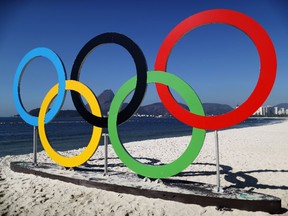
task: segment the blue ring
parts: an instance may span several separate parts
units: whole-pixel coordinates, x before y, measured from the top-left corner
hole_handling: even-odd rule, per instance
[[[65,69],[60,57],[50,49],[41,47],[42,48],[36,48],[27,53],[23,58],[19,64],[17,68],[13,83],[13,97],[16,108],[19,114],[25,122],[29,124],[34,126],[38,126],[38,117],[32,116],[26,111],[22,103],[20,95],[20,84],[23,73],[26,67],[34,58],[39,57],[45,57],[51,61],[55,67],[58,75],[59,87],[58,94],[53,105],[50,110],[47,114],[45,118],[45,123],[47,123],[53,119],[61,108],[65,98],[66,93],[65,88],[66,74]]]

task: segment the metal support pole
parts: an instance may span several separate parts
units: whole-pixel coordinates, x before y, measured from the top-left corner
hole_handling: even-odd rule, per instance
[[[219,160],[219,151],[218,136],[218,131],[216,130],[214,134],[215,134],[215,145],[216,161],[216,185],[215,192],[222,193],[220,192],[224,192],[223,191],[220,186],[220,175]]]
[[[33,128],[33,165],[37,166],[37,137],[38,129],[35,125]]]
[[[104,138],[104,175],[108,175],[108,136],[110,136],[106,133],[102,133],[104,134],[102,135]]]

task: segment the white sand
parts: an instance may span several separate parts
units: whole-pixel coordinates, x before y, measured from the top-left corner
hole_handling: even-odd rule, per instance
[[[270,215],[264,212],[251,212],[232,209],[232,211],[219,211],[213,207],[203,207],[192,204],[184,204],[176,202],[117,193],[92,188],[88,188],[67,183],[26,174],[15,173],[9,169],[10,161],[32,161],[32,154],[16,156],[8,156],[0,158],[0,214],[17,215],[190,215]],[[239,129],[232,129],[219,132],[221,176],[221,186],[225,187],[236,184],[246,189],[250,189],[257,192],[273,195],[281,198],[283,208],[288,209],[288,121],[277,124]],[[135,157],[153,158],[165,163],[177,158],[184,150],[191,137],[181,137],[165,139],[151,140],[125,144],[126,149]],[[187,180],[212,184],[216,184],[216,176],[211,172],[215,172],[215,156],[214,133],[207,133],[204,145],[197,159],[184,172],[185,176],[173,177]],[[102,145],[88,163],[94,165],[102,165],[104,152]],[[134,173],[125,167],[116,166],[108,168],[111,174],[124,173],[128,176]],[[39,163],[54,163],[47,156],[45,152],[38,153]],[[110,164],[117,164],[121,163],[109,145]],[[61,170],[69,176],[78,176],[77,171],[69,171]],[[82,150],[68,151],[69,156]],[[142,182],[147,185],[156,183]],[[287,212],[281,215],[288,215]]]

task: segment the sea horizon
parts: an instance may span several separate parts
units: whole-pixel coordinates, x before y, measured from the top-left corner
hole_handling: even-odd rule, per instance
[[[118,132],[121,140],[124,144],[130,142],[147,140],[152,139],[188,136],[192,134],[192,128],[184,124],[173,118],[134,117],[118,127]],[[87,146],[91,136],[92,126],[80,117],[67,117],[65,118],[55,118],[52,122],[45,126],[46,130],[47,136],[53,148],[58,151],[64,151],[74,149],[78,149]],[[0,117],[0,156],[26,154],[33,152],[33,126],[26,124],[21,118],[9,117]],[[230,128],[235,128],[252,127],[256,126],[277,123],[286,120],[286,118],[280,117],[250,117],[239,124]],[[44,150],[38,137],[38,151]],[[99,145],[103,145],[103,140],[101,137]],[[108,133],[108,129],[103,129],[103,133]]]

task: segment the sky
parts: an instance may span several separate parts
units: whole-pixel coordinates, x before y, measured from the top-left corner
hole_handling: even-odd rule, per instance
[[[81,49],[89,40],[98,35],[107,32],[117,32],[125,35],[132,39],[142,50],[146,58],[148,70],[153,70],[157,54],[161,44],[170,31],[183,20],[196,13],[211,9],[229,9],[241,12],[256,20],[267,32],[272,40],[276,51],[278,64],[276,81],[270,95],[264,105],[274,105],[288,101],[288,2],[284,0],[189,0],[179,1],[48,1],[9,1],[5,0],[0,2],[0,117],[16,115],[17,113],[13,100],[12,84],[17,66],[26,53],[37,47],[47,47],[59,55],[63,62],[69,79],[74,60]],[[167,71],[178,76],[187,82],[196,92],[202,102],[206,102],[227,104],[233,107],[244,102],[254,89],[258,79],[260,63],[257,50],[250,38],[241,31],[231,26],[223,24],[210,24],[202,26],[187,33],[174,47],[168,61]],[[115,92],[129,79],[137,74],[134,63],[128,52],[120,46],[113,44],[96,47],[86,59],[81,70],[80,81],[87,85],[97,96],[106,89],[111,89]],[[28,64],[22,77],[20,90],[22,101],[27,111],[39,107],[46,93],[57,81],[57,74],[53,64],[44,58],[36,58]],[[143,105],[158,102],[159,98],[153,84],[149,83]],[[69,91],[62,109],[74,109]],[[175,97],[181,101],[176,93]]]

